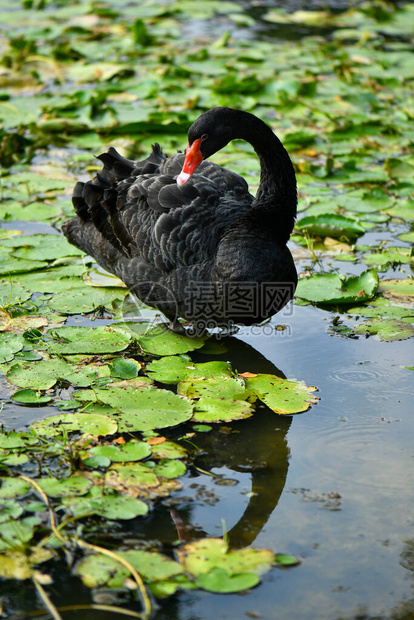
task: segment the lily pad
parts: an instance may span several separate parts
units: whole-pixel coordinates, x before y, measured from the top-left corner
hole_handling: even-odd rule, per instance
[[[348,217],[339,214],[323,213],[322,214],[305,216],[296,223],[296,229],[300,231],[305,232],[312,236],[323,237],[321,238],[329,237],[349,242],[364,234],[365,230],[354,218]]]
[[[249,589],[260,583],[260,579],[256,574],[248,572],[237,574],[231,574],[224,569],[217,567],[206,574],[202,574],[197,577],[196,583],[199,587],[208,591],[222,594],[238,592]]]
[[[410,304],[414,304],[414,279],[392,279],[388,280],[382,280],[380,284],[379,291],[389,299],[394,299],[401,302]]]
[[[166,327],[153,327],[149,329],[144,325],[131,322],[119,324],[118,329],[125,330],[134,337],[145,352],[161,356],[181,354],[200,348],[205,344],[206,337],[190,337],[173,332]]]
[[[175,426],[190,419],[192,415],[193,408],[191,402],[169,391],[148,387],[142,389],[113,387],[106,389],[95,389],[95,393],[98,400],[113,407],[118,412],[111,415],[118,422],[119,432],[129,432],[142,431]]]
[[[12,384],[22,388],[27,388],[35,390],[46,390],[54,386],[58,380],[64,380],[69,382],[78,387],[86,387],[90,385],[99,378],[103,376],[109,376],[109,369],[107,365],[97,364],[81,365],[77,366],[66,362],[62,359],[53,359],[47,360],[41,359],[40,361],[15,363],[7,373],[7,379]]]
[[[230,575],[239,575],[245,573],[252,573],[259,576],[271,569],[274,563],[274,554],[268,550],[259,550],[252,548],[248,548],[236,550],[229,550],[227,543],[221,539],[208,538],[186,544],[177,552],[179,560],[185,571],[197,577],[210,573],[214,569],[218,568],[225,571]]]
[[[363,335],[375,335],[380,341],[391,341],[404,340],[414,336],[414,326],[395,319],[374,319],[370,321],[365,321],[354,328],[353,333]]]
[[[24,302],[31,298],[32,293],[27,290],[22,286],[15,282],[11,282],[7,280],[0,280],[0,307],[5,307],[9,306],[13,304]]]
[[[93,447],[89,450],[89,454],[96,456],[102,456],[106,457],[113,462],[127,462],[138,461],[150,456],[152,452],[151,447],[148,443],[142,441],[132,440],[122,445],[102,445]]]
[[[255,377],[247,378],[246,383],[247,387],[255,393],[259,399],[265,403],[270,409],[279,414],[285,414],[289,415],[302,412],[308,410],[310,406],[318,400],[312,393],[317,389],[314,387],[308,387],[304,383],[280,378],[274,375],[259,374]]]
[[[42,395],[38,392],[34,391],[30,389],[24,389],[16,392],[12,395],[11,399],[16,402],[23,404],[30,405],[42,405],[48,403],[52,400],[52,397],[44,395]]]
[[[92,486],[93,482],[86,478],[74,475],[65,479],[49,478],[41,478],[37,479],[37,482],[42,489],[49,497],[58,498],[62,497],[79,496],[85,495]]]
[[[78,497],[66,497],[62,503],[71,515],[76,516],[80,516],[86,514],[97,514],[106,519],[119,520],[129,520],[147,514],[149,509],[147,504],[141,500],[133,497],[127,497],[114,492],[110,493],[104,493],[101,487],[93,487],[88,494]]]
[[[54,261],[60,258],[71,256],[82,256],[83,252],[68,242],[65,237],[58,235],[35,234],[30,236],[19,236],[8,241],[8,245],[11,246],[14,239],[14,248],[12,255],[17,258],[32,261]]]
[[[95,437],[112,435],[118,431],[118,425],[114,420],[104,415],[88,413],[71,413],[54,415],[37,422],[33,423],[31,428],[39,435],[50,437],[65,433],[76,432],[84,433]]]
[[[93,354],[117,352],[126,349],[131,340],[131,336],[126,333],[108,326],[104,327],[88,328],[90,327],[73,326],[75,327],[64,327],[54,330],[54,335],[53,350],[60,355],[77,354]]]
[[[360,276],[351,276],[347,277],[343,275],[333,274],[318,274],[305,278],[299,280],[296,292],[296,296],[301,299],[318,304],[347,304],[363,302],[374,296],[378,288],[379,281],[378,276],[375,270],[370,270],[362,273]]]
[[[22,350],[24,346],[25,342],[22,336],[16,334],[5,332],[0,332],[0,363],[4,363],[13,359],[16,353]]]
[[[76,568],[76,572],[87,586],[92,587],[96,587],[106,585],[110,587],[123,587],[125,580],[129,575],[128,570],[122,565],[114,559],[105,556],[91,555],[80,561]],[[161,554],[148,551],[138,550],[129,550],[127,551],[119,551],[116,553],[129,562],[139,573],[146,581],[157,582],[168,580],[175,576],[183,573],[183,570],[179,563]]]
[[[124,289],[108,289],[102,288],[92,289],[88,287],[71,290],[58,292],[48,304],[51,309],[64,314],[77,314],[93,312],[98,308],[105,308],[111,311],[114,300],[122,300],[127,293]]]

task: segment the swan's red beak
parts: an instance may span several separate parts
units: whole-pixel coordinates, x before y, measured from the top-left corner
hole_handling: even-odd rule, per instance
[[[191,146],[187,146],[185,159],[183,167],[181,172],[177,178],[177,184],[180,186],[184,185],[191,177],[197,168],[203,160],[203,156],[200,149],[202,140],[200,139],[196,139]]]

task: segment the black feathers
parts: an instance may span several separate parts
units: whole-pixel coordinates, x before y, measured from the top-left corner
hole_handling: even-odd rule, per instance
[[[249,193],[246,181],[236,174],[208,161],[203,161],[189,181],[179,188],[175,181],[184,164],[184,154],[178,154],[167,158],[155,143],[148,158],[137,162],[124,158],[113,147],[98,157],[104,166],[91,181],[76,184],[72,199],[77,216],[64,224],[63,231],[70,242],[94,257],[99,264],[122,279],[130,290],[146,303],[157,308],[174,320],[180,316],[192,321],[214,320],[221,324],[236,322],[249,324],[263,320],[280,309],[292,295],[296,282],[296,273],[290,253],[278,238],[278,225],[282,220],[284,229],[292,230],[297,199],[280,200],[281,187],[289,186],[289,196],[294,195],[295,181],[290,172],[288,155],[269,128],[250,114],[219,108],[201,116],[196,123],[202,133],[206,122],[209,130],[209,148],[213,153],[232,130],[232,137],[244,137],[252,143],[259,155],[267,185],[258,189],[266,198],[266,204],[261,206]],[[266,309],[256,296],[252,308],[242,315],[223,298],[226,283],[250,281],[253,289],[265,281],[289,284],[292,292],[280,303]],[[214,127],[226,126],[226,137],[214,134]],[[287,179],[278,174],[278,160],[281,170],[288,170]],[[202,310],[194,301],[210,301]],[[232,127],[241,117],[243,128]],[[288,206],[284,214],[279,206],[284,201]],[[269,169],[274,175],[269,183]],[[269,206],[269,198],[275,202]]]

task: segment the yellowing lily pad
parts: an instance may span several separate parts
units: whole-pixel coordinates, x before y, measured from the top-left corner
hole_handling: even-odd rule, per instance
[[[303,382],[299,382],[280,378],[274,375],[259,374],[255,377],[246,379],[246,386],[261,400],[271,409],[278,414],[287,414],[289,415],[306,411],[313,404],[319,400],[313,394],[316,388],[306,386]]]
[[[68,413],[54,415],[32,424],[33,430],[40,435],[50,437],[65,433],[78,432],[87,434],[95,437],[111,435],[117,432],[118,426],[116,422],[108,416],[94,413]]]
[[[206,538],[184,545],[177,553],[179,560],[185,571],[197,577],[209,573],[211,570],[219,568],[226,571],[231,575],[238,575],[244,573],[252,573],[259,576],[263,574],[272,568],[275,556],[270,550],[259,550],[252,548],[248,548],[236,550],[229,550],[228,545],[223,539]]]

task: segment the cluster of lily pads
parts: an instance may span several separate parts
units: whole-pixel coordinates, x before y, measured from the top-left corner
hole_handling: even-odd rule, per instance
[[[130,157],[144,157],[155,140],[169,153],[185,147],[187,128],[200,112],[220,104],[252,111],[271,125],[287,147],[296,167],[300,197],[293,251],[301,275],[295,303],[317,305],[336,314],[331,330],[342,336],[374,335],[385,341],[413,336],[413,156],[412,57],[413,7],[372,0],[338,14],[302,11],[291,14],[264,6],[258,13],[231,2],[75,2],[39,0],[3,0],[0,10],[0,159],[1,169],[0,242],[0,369],[9,387],[11,401],[21,406],[50,406],[50,416],[32,424],[28,431],[0,433],[0,570],[3,578],[32,579],[45,605],[54,609],[44,587],[49,584],[48,565],[74,546],[84,554],[74,569],[88,587],[128,585],[139,592],[148,614],[147,586],[155,596],[166,596],[181,588],[198,588],[229,593],[254,586],[273,565],[295,563],[295,558],[253,549],[231,550],[222,539],[204,539],[176,545],[176,556],[125,544],[116,554],[87,540],[99,540],[99,524],[145,517],[155,501],[162,501],[177,489],[191,459],[187,442],[170,440],[167,429],[182,424],[184,438],[223,422],[228,423],[251,416],[259,402],[281,415],[306,411],[315,399],[313,388],[268,374],[242,373],[225,362],[193,362],[192,352],[214,351],[210,339],[179,336],[154,323],[154,313],[131,302],[121,282],[98,271],[93,263],[59,234],[60,224],[73,213],[69,197],[75,178],[89,178],[98,167],[93,157],[111,144]],[[257,159],[249,144],[235,141],[214,158],[247,178],[253,192],[259,181]],[[288,40],[274,39],[282,28]],[[138,311],[141,321],[130,320]]]

